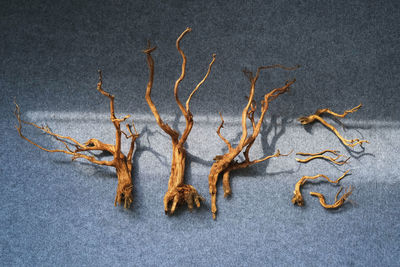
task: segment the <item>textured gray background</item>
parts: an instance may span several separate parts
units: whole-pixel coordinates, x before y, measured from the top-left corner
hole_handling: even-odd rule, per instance
[[[398,138],[400,133],[399,50],[400,9],[398,1],[164,1],[4,1],[0,1],[0,84],[1,96],[0,235],[0,264],[5,265],[204,265],[355,265],[360,266],[399,265],[400,217]],[[227,124],[222,133],[234,142],[238,142],[240,115],[249,86],[241,72],[243,68],[255,70],[257,66],[277,63],[288,65],[302,64],[302,69],[290,72],[276,70],[264,72],[259,80],[256,94],[257,100],[269,89],[282,85],[285,79],[298,78],[292,90],[272,103],[262,131],[252,151],[253,158],[273,153],[275,149],[313,152],[328,148],[337,149],[352,157],[349,165],[340,167],[319,161],[299,166],[293,156],[272,160],[232,174],[232,197],[224,200],[220,183],[217,221],[211,219],[207,177],[214,156],[226,150],[215,131],[219,123],[218,112],[222,110]],[[108,101],[95,90],[98,67],[104,70],[104,88],[116,95],[118,115],[132,114],[141,133],[134,161],[134,202],[131,211],[112,206],[117,182],[112,168],[94,166],[83,161],[71,163],[66,155],[49,154],[41,151],[19,138],[15,129],[12,100],[16,97],[25,119],[49,125],[55,132],[71,135],[81,141],[94,137],[113,143],[113,126],[108,120]],[[164,215],[162,201],[167,185],[171,156],[170,140],[156,125],[144,98],[148,72],[142,51],[148,38],[159,48],[154,54],[156,69],[153,99],[166,122],[183,129],[183,121],[172,97],[173,82],[179,76],[180,58],[174,46],[176,38],[188,25],[194,29],[181,43],[188,58],[187,77],[180,90],[183,100],[203,75],[214,52],[218,58],[209,78],[192,101],[195,125],[187,143],[189,152],[187,179],[207,200],[201,208],[190,213],[183,206],[171,217]],[[331,202],[337,188],[324,182],[307,184],[302,191],[307,205],[301,209],[290,203],[295,182],[302,176],[323,173],[335,178],[349,167],[353,174],[342,180],[343,185],[353,185],[357,188],[351,197],[352,201],[337,211],[326,211],[307,192],[322,191]],[[360,111],[343,120],[344,126],[333,122],[346,137],[362,137],[371,141],[364,151],[348,151],[331,132],[319,124],[304,128],[295,119],[325,106],[340,112],[361,102],[365,105]],[[55,141],[25,126],[25,133],[44,146],[56,147]]]

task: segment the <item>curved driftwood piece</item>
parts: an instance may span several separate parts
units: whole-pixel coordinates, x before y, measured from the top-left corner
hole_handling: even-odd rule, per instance
[[[85,159],[95,164],[102,165],[111,166],[116,169],[118,180],[117,190],[114,203],[115,205],[124,203],[124,208],[129,208],[133,201],[132,194],[132,188],[133,188],[131,175],[132,171],[132,159],[134,150],[135,140],[139,137],[132,120],[132,125],[126,124],[129,134],[128,134],[121,130],[121,123],[128,119],[129,115],[121,119],[116,118],[114,110],[114,96],[102,89],[102,74],[99,69],[99,81],[97,85],[97,89],[100,93],[109,98],[110,102],[110,118],[115,128],[116,139],[115,144],[106,144],[97,139],[92,138],[82,144],[72,137],[59,135],[51,131],[49,127],[45,126],[40,126],[34,123],[25,121],[21,119],[20,108],[18,104],[16,103],[15,115],[18,121],[18,125],[16,127],[20,137],[42,150],[49,152],[58,152],[73,156],[72,157],[72,161],[79,158]],[[63,144],[64,149],[48,149],[40,145],[23,135],[22,130],[22,125],[25,124],[30,125],[51,136]],[[86,152],[89,151],[104,151],[113,155],[113,160],[109,161],[103,160],[98,160],[96,157],[87,155],[81,152]],[[121,137],[122,133],[127,139],[131,139],[130,148],[128,153],[125,157],[121,150]],[[131,131],[133,127],[134,133]]]
[[[250,92],[247,103],[242,112],[242,134],[239,142],[237,146],[233,147],[229,141],[223,137],[220,131],[224,124],[223,118],[221,114],[221,123],[217,130],[217,134],[228,147],[228,152],[222,155],[218,155],[214,158],[214,162],[209,173],[209,192],[211,196],[211,208],[213,219],[216,219],[217,208],[216,203],[217,189],[216,185],[219,178],[222,174],[223,182],[224,197],[225,197],[231,194],[230,180],[230,172],[237,169],[245,168],[254,164],[276,157],[287,156],[288,154],[281,154],[278,149],[276,153],[257,160],[250,160],[249,155],[250,150],[260,132],[264,117],[269,107],[269,103],[289,90],[291,85],[295,82],[295,79],[287,82],[283,87],[274,89],[268,93],[264,95],[264,99],[261,102],[261,113],[257,122],[255,120],[254,116],[256,109],[256,101],[254,100],[255,86],[260,74],[260,71],[265,69],[280,68],[286,70],[293,70],[298,68],[299,66],[290,68],[279,65],[273,65],[269,66],[262,66],[258,68],[255,77],[252,72],[245,70],[244,73],[249,79],[251,84],[250,88]],[[245,160],[241,162],[238,162],[234,159],[243,151]],[[247,119],[251,121],[252,133],[248,135],[247,123]]]
[[[339,154],[339,151],[333,150],[326,150],[316,153],[307,153],[299,152],[295,154],[298,155],[305,156],[309,156],[308,158],[304,159],[302,159],[296,158],[296,161],[302,163],[306,163],[314,159],[320,158],[323,159],[327,160],[338,165],[342,165],[347,163],[350,158],[351,157],[347,157],[347,159],[338,161],[341,157],[345,157],[345,155],[343,155]],[[332,158],[334,157],[324,155],[322,155],[326,153],[331,153],[335,155],[336,157]]]
[[[193,126],[193,116],[190,110],[190,102],[193,96],[199,88],[205,81],[209,75],[216,56],[214,53],[212,56],[212,60],[204,77],[196,86],[189,96],[184,107],[178,96],[178,89],[180,82],[185,78],[186,57],[180,46],[180,41],[187,33],[191,31],[191,28],[187,28],[178,38],[176,42],[176,47],[182,58],[181,75],[175,82],[174,91],[175,100],[186,121],[186,126],[180,138],[178,131],[171,128],[168,124],[164,123],[159,114],[156,107],[151,98],[151,93],[154,77],[154,61],[151,54],[156,48],[151,46],[149,41],[147,49],[143,51],[146,54],[149,71],[149,80],[147,86],[145,98],[155,118],[157,123],[162,130],[171,137],[172,145],[172,155],[171,172],[168,185],[168,189],[164,197],[164,209],[166,214],[170,213],[173,214],[178,204],[185,203],[188,205],[189,210],[193,210],[193,204],[200,208],[200,204],[204,199],[193,186],[184,183],[184,177],[186,157],[186,150],[184,146]]]
[[[352,186],[348,186],[350,187],[346,188],[344,193],[339,200],[338,197],[343,188],[343,187],[340,188],[337,193],[335,197],[335,202],[332,204],[326,204],[324,195],[320,193],[314,192],[310,192],[310,195],[318,197],[321,205],[325,208],[328,209],[335,209],[341,207],[352,193],[352,192],[354,188]]]
[[[321,177],[326,179],[328,182],[336,184],[347,175],[350,170],[347,170],[345,173],[336,180],[332,180],[328,177],[326,175],[320,174],[313,176],[304,176],[297,182],[295,186],[295,190],[293,192],[294,194],[292,200],[291,200],[293,204],[300,206],[302,206],[304,205],[304,201],[303,197],[301,193],[301,186],[304,185],[307,180],[314,180]]]
[[[340,114],[334,112],[329,109],[325,108],[326,109],[318,109],[315,113],[311,115],[298,118],[299,122],[304,125],[309,124],[317,120],[318,121],[320,122],[326,127],[335,133],[336,136],[340,139],[343,144],[352,148],[358,145],[362,146],[363,143],[370,143],[366,140],[361,140],[357,138],[355,139],[346,139],[340,135],[336,128],[324,120],[321,116],[325,113],[326,113],[338,118],[344,118],[347,114],[355,112],[359,110],[362,106],[362,104],[359,104],[359,105],[349,110],[346,110],[344,113]]]

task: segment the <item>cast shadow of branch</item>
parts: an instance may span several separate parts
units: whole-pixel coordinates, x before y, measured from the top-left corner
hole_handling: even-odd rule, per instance
[[[281,149],[281,153],[287,153],[290,151],[282,151],[282,148],[277,148],[277,143],[280,138],[286,133],[287,125],[291,122],[283,116],[279,124],[278,121],[279,116],[274,113],[271,117],[270,123],[265,127],[266,123],[264,123],[262,130],[259,135],[261,141],[263,156],[272,155],[276,153],[277,149]],[[289,174],[293,174],[299,170],[288,170],[273,172],[268,172],[269,160],[267,161],[253,165],[251,167],[235,171],[237,175],[249,177],[250,176],[263,176],[267,175],[271,176],[274,175]],[[240,138],[240,133],[235,140]],[[271,159],[274,160],[280,160],[278,159]]]

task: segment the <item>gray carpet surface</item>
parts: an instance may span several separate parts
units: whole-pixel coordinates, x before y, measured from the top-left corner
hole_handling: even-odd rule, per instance
[[[209,265],[226,266],[272,265],[277,266],[399,266],[400,244],[400,162],[398,157],[400,128],[399,27],[400,10],[398,1],[63,1],[0,1],[0,32],[1,148],[0,183],[0,263],[4,266],[120,266],[124,265],[167,266]],[[115,95],[117,116],[131,115],[140,134],[133,163],[134,202],[130,211],[113,205],[117,181],[114,170],[80,160],[73,162],[65,155],[41,151],[19,137],[15,128],[14,97],[21,107],[23,119],[48,126],[55,132],[73,137],[82,142],[95,137],[111,144],[114,140],[113,124],[109,121],[109,103],[96,89],[98,68],[103,70],[104,88]],[[220,122],[218,111],[224,115],[223,135],[237,145],[240,135],[240,118],[249,90],[249,82],[242,73],[243,69],[256,70],[258,66],[271,64],[301,65],[296,71],[270,70],[262,72],[256,87],[256,100],[260,101],[265,93],[293,78],[297,79],[291,91],[272,102],[259,137],[253,147],[251,157],[255,159],[276,152],[315,152],[326,149],[335,149],[350,157],[349,164],[338,166],[319,160],[304,164],[296,163],[294,153],[231,174],[232,197],[223,199],[222,183],[218,183],[218,218],[212,221],[208,188],[208,174],[214,157],[228,150],[215,132]],[[205,74],[213,52],[218,54],[212,72],[190,103],[195,123],[187,142],[188,153],[186,182],[194,186],[206,199],[201,208],[190,213],[184,205],[172,216],[164,215],[162,199],[167,188],[171,159],[171,140],[158,127],[144,98],[148,71],[143,51],[149,38],[156,47],[153,98],[163,119],[181,132],[186,126],[172,95],[173,84],[179,76],[181,59],[175,47],[175,40],[186,27],[194,29],[180,43],[188,58],[187,75],[180,88],[180,95],[183,101]],[[338,210],[324,210],[309,191],[323,192],[331,203],[339,187],[322,181],[308,182],[302,190],[306,206],[293,206],[291,199],[295,184],[302,176],[322,173],[336,179],[348,168],[352,173],[341,181],[342,186],[354,185],[355,189],[348,203]],[[346,138],[362,138],[371,141],[363,148],[347,149],[330,130],[317,123],[304,127],[295,119],[310,114],[319,108],[330,108],[338,113],[363,103],[363,108],[339,121],[326,117]],[[57,141],[26,125],[23,130],[26,135],[47,148],[61,147]]]

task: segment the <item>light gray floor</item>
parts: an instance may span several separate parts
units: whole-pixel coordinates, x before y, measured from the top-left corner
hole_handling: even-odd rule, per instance
[[[298,265],[399,266],[400,216],[398,138],[400,133],[399,52],[399,8],[396,1],[310,2],[295,1],[251,2],[189,2],[159,3],[111,1],[107,3],[89,2],[69,3],[2,1],[0,5],[1,14],[0,29],[2,34],[0,75],[1,105],[0,208],[0,263],[5,266],[66,265],[197,265],[201,266]],[[277,70],[263,72],[256,89],[256,98],[260,100],[264,92],[295,76],[297,80],[291,91],[272,103],[262,131],[251,153],[252,159],[271,154],[278,148],[283,153],[294,151],[312,152],[332,148],[352,157],[348,165],[338,167],[324,161],[313,161],[303,166],[295,161],[295,155],[272,160],[232,174],[232,197],[223,199],[222,184],[218,184],[218,218],[212,221],[207,176],[214,156],[227,150],[215,132],[219,124],[218,112],[222,110],[226,123],[222,133],[235,144],[240,133],[240,115],[249,86],[241,71],[244,67],[253,70],[261,64],[303,65],[299,70],[288,72]],[[95,90],[98,67],[104,70],[104,88],[116,95],[117,116],[131,114],[140,133],[134,161],[134,203],[129,211],[113,206],[117,181],[113,170],[80,161],[71,163],[68,157],[41,151],[19,138],[14,127],[13,100],[15,96],[26,120],[47,124],[57,133],[69,135],[81,141],[94,137],[113,143],[113,127],[108,118],[108,101]],[[183,99],[203,76],[213,53],[217,53],[217,60],[209,78],[192,101],[195,124],[187,143],[189,155],[186,179],[207,199],[204,205],[191,213],[185,207],[179,208],[174,216],[164,216],[162,199],[167,187],[171,157],[170,139],[157,127],[144,98],[148,72],[142,50],[149,37],[158,48],[154,55],[156,66],[154,101],[166,122],[182,131],[184,124],[171,94],[175,79],[179,76],[180,58],[174,47],[175,38],[189,25],[194,29],[181,43],[188,58],[188,75],[180,90]],[[344,186],[353,185],[355,189],[350,202],[337,211],[325,211],[308,192],[323,192],[331,202],[338,187],[322,182],[308,183],[303,188],[306,207],[295,207],[290,201],[295,182],[302,176],[323,173],[335,179],[349,168],[352,173],[341,181]],[[318,108],[330,107],[339,113],[360,103],[365,104],[361,110],[342,120],[344,126],[328,118],[346,138],[362,137],[370,141],[362,152],[347,150],[331,132],[320,124],[304,127],[295,120],[298,116],[310,114]],[[55,147],[57,142],[26,126],[26,134],[45,146]]]

